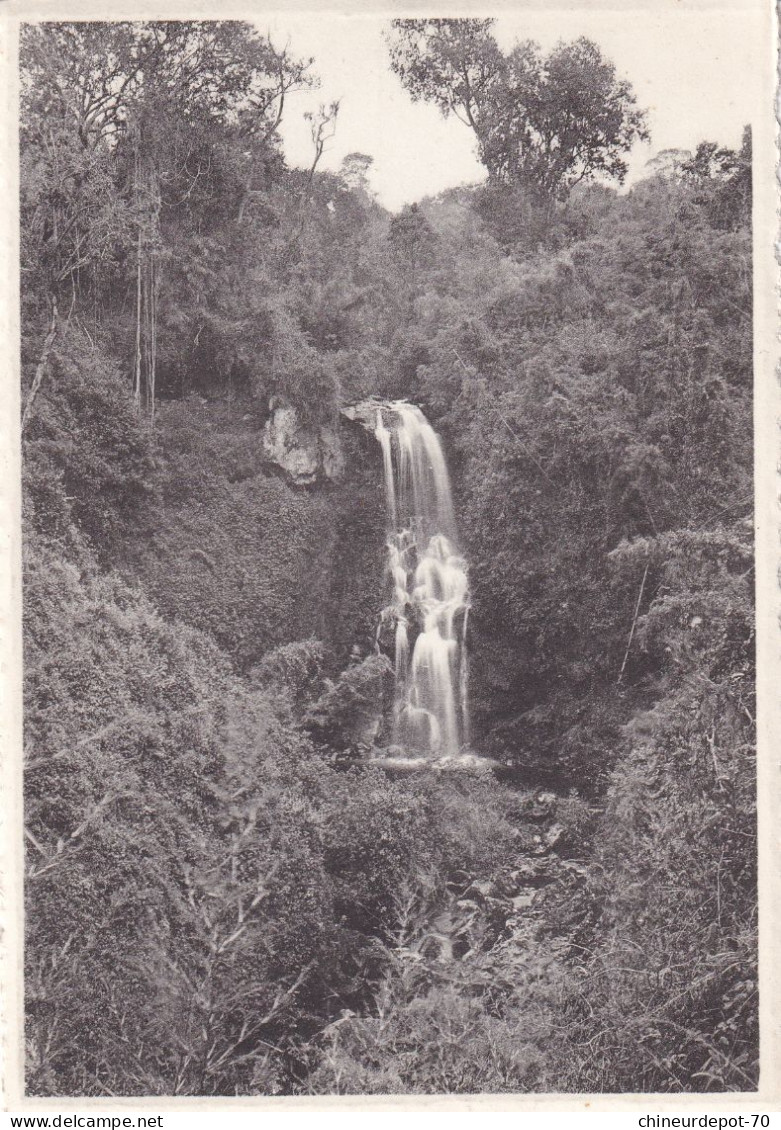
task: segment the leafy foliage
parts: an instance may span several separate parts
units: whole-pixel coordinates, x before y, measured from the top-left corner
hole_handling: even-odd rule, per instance
[[[580,981],[567,1008],[578,1085],[599,1090],[727,1090],[751,1088],[756,1078],[756,819],[752,736],[754,720],[751,686],[753,623],[746,530],[706,535],[677,535],[651,547],[665,556],[664,587],[643,618],[642,637],[646,647],[664,645],[666,676],[662,695],[651,710],[636,715],[625,730],[625,755],[613,773],[589,891],[600,917],[574,934],[584,956]]]

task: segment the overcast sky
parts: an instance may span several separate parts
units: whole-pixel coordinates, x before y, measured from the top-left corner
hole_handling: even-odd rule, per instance
[[[638,8],[608,11],[531,9],[499,18],[494,31],[503,49],[518,39],[532,38],[548,49],[561,39],[570,40],[582,34],[592,38],[616,65],[618,74],[631,80],[640,105],[649,111],[650,144],[638,144],[630,156],[630,181],[643,176],[648,158],[664,148],[692,148],[704,138],[734,147],[739,144],[742,128],[756,112],[756,79],[760,71],[764,18],[756,4],[737,1],[734,9],[672,10],[665,4],[654,12]],[[383,34],[390,22],[375,15],[303,14],[292,12],[258,24],[278,45],[287,41],[298,56],[314,56],[314,70],[321,80],[319,91],[291,96],[282,129],[287,158],[291,165],[307,165],[311,159],[311,139],[302,113],[339,98],[341,104],[337,131],[321,164],[322,169],[338,170],[344,155],[357,150],[375,158],[370,182],[381,203],[392,210],[453,185],[481,180],[484,172],[475,158],[472,132],[453,117],[446,120],[429,104],[413,104],[390,69]]]

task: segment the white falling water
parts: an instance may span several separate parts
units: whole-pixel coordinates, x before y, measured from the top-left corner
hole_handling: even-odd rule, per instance
[[[392,598],[382,617],[382,623],[393,622],[395,675],[394,741],[402,746],[436,755],[457,755],[468,740],[466,631],[469,596],[466,562],[457,549],[455,522],[448,472],[439,439],[419,408],[400,400],[378,408],[375,433],[383,452],[388,523],[388,570]]]

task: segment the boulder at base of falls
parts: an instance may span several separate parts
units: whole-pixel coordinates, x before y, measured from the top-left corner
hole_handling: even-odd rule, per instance
[[[338,434],[335,428],[325,425],[309,426],[302,423],[296,408],[276,396],[270,403],[271,415],[265,425],[261,438],[262,450],[266,460],[282,470],[295,485],[310,485],[323,480],[336,481],[342,477],[345,462]]]

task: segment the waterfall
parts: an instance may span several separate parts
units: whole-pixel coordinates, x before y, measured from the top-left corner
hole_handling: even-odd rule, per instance
[[[383,453],[388,530],[387,555],[390,601],[381,616],[381,624],[393,626],[395,678],[393,740],[404,747],[438,755],[458,755],[468,738],[466,626],[469,603],[467,564],[458,549],[452,497],[446,463],[439,438],[418,407],[399,400],[377,407],[375,434]]]

